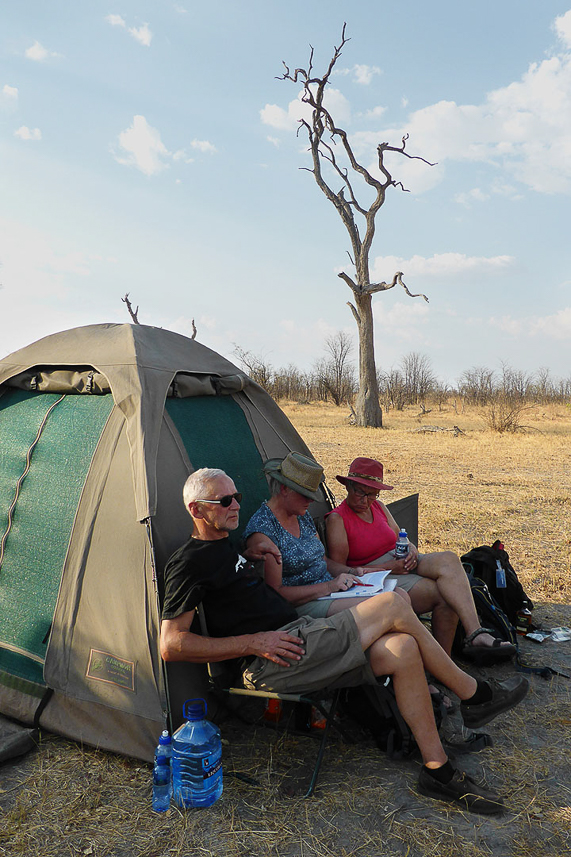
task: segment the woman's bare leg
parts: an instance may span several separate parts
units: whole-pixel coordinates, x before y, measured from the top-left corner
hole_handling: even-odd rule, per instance
[[[434,581],[442,599],[453,611],[459,618],[467,636],[480,627],[481,623],[476,610],[468,578],[458,556],[450,551],[427,553],[420,558],[416,572],[420,575]],[[494,637],[488,634],[482,634],[474,639],[473,645],[477,646],[490,647],[494,644]],[[444,648],[449,652],[445,633],[444,638],[440,641]],[[414,606],[414,590],[422,584],[418,583],[411,591]]]

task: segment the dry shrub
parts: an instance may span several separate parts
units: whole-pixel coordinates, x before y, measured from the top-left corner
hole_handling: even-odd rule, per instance
[[[528,427],[521,425],[521,417],[524,411],[529,411],[532,407],[521,399],[510,396],[496,395],[484,412],[484,418],[487,425],[492,431],[500,433],[513,433],[526,430]]]

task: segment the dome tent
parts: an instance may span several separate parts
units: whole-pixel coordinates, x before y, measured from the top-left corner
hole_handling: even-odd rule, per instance
[[[169,707],[158,646],[159,620],[157,593],[166,559],[190,534],[191,520],[182,503],[182,485],[190,472],[203,466],[220,467],[229,473],[244,496],[240,523],[244,524],[268,492],[261,465],[265,459],[284,456],[292,450],[310,454],[303,441],[270,396],[229,361],[197,342],[167,330],[142,325],[106,324],[77,328],[49,336],[0,360],[0,713],[32,725],[35,717],[48,730],[99,747],[150,760]],[[192,664],[168,664],[168,682],[173,709],[202,688],[203,668]]]

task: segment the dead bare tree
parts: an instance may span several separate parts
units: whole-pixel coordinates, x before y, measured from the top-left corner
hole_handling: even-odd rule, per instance
[[[124,297],[121,299],[126,305],[131,318],[134,324],[140,324],[138,317],[139,305],[134,311],[129,298],[129,293],[126,293]],[[197,330],[194,319],[191,320],[192,334],[190,338],[194,340],[197,334]]]
[[[126,293],[124,297],[121,299],[126,305],[130,316],[134,324],[140,324],[138,319],[138,315],[139,305],[134,311],[131,303],[129,299],[129,293]]]
[[[302,101],[311,108],[311,122],[301,118],[299,131],[303,128],[308,136],[313,164],[311,171],[319,188],[335,207],[349,234],[352,250],[351,262],[355,270],[353,278],[343,271],[338,275],[352,289],[354,301],[348,303],[357,324],[359,340],[359,390],[355,407],[356,417],[358,425],[378,427],[382,426],[382,412],[380,404],[374,353],[374,332],[372,306],[372,294],[393,288],[398,283],[410,297],[422,297],[428,302],[427,296],[412,294],[403,281],[403,273],[397,270],[391,282],[370,283],[369,258],[375,231],[375,217],[384,203],[388,187],[406,188],[392,177],[385,162],[385,153],[391,152],[430,164],[424,158],[410,155],[405,149],[408,134],[403,137],[400,146],[393,146],[384,141],[377,146],[377,162],[380,178],[373,176],[356,158],[345,130],[337,126],[334,119],[323,103],[327,85],[336,63],[347,41],[344,23],[341,36],[341,44],[334,48],[334,54],[323,77],[314,76],[313,65],[314,50],[311,46],[308,69],[296,68],[292,73],[284,61],[284,74],[278,78],[303,85]],[[355,178],[363,180],[374,192],[374,199],[368,207],[358,201],[353,185]],[[330,166],[336,178],[341,180],[341,188],[335,192],[322,175],[325,164]],[[358,226],[356,215],[363,219]],[[350,177],[345,157],[352,172]]]

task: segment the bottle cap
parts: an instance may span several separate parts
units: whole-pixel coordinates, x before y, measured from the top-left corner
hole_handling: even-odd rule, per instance
[[[193,721],[205,719],[207,705],[204,699],[198,698],[200,699],[192,699],[186,700],[183,706],[183,716],[188,720]]]
[[[161,745],[165,745],[170,744],[172,739],[167,730],[164,730],[161,735],[159,739],[159,744]]]

